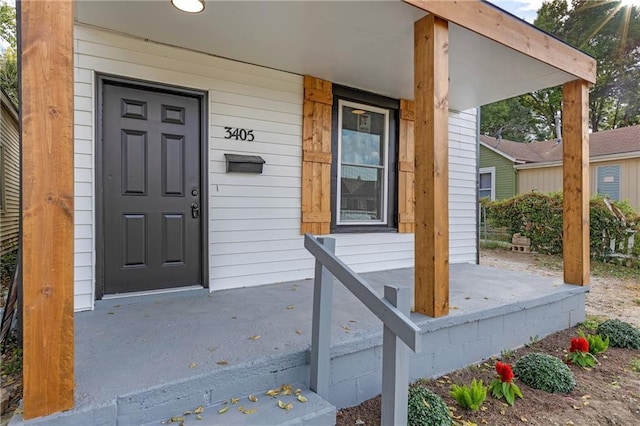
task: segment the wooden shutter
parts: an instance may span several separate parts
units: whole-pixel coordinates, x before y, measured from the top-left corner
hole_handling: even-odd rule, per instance
[[[332,83],[305,75],[304,80],[303,130],[302,175],[302,183],[301,204],[302,210],[301,233],[329,234],[331,218],[330,196],[331,192],[331,163],[332,159],[331,146],[331,131],[333,96],[332,91]]]
[[[415,106],[413,101],[402,99],[400,102],[400,127],[399,132],[398,171],[398,232],[403,233],[414,233],[414,217],[415,199],[414,188],[415,184],[414,169],[415,160],[414,141]]]

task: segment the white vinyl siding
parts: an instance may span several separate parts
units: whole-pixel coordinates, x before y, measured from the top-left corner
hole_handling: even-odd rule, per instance
[[[205,225],[209,238],[209,288],[214,290],[258,285],[313,277],[314,262],[303,246],[303,238],[300,234],[303,76],[301,76],[126,37],[77,24],[75,31],[75,106],[76,110],[75,175],[75,268],[76,310],[92,309],[95,283],[95,187],[95,73],[101,73],[202,90],[208,93],[208,111],[209,223]],[[451,203],[452,262],[475,262],[475,129],[475,110],[470,113],[451,113],[457,124],[451,126]],[[413,234],[377,234],[337,235],[337,253],[357,272],[413,266]],[[262,175],[226,173],[224,153],[259,155],[266,161]],[[247,142],[224,139],[224,126],[254,129],[255,141]]]

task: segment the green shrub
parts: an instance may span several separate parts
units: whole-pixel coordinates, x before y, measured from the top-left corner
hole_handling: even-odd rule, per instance
[[[544,194],[532,192],[505,200],[489,202],[483,202],[487,212],[487,219],[494,227],[507,227],[512,234],[519,233],[531,239],[531,249],[542,253],[555,254],[562,254],[563,216],[562,204],[563,198],[561,193]],[[640,238],[635,238],[634,247],[627,247],[629,239],[629,232],[640,232],[640,219],[627,202],[605,201],[602,197],[596,196],[590,200],[590,232],[591,256],[602,259],[611,253],[610,240],[614,239],[623,246],[618,248],[623,251],[629,251],[637,256],[640,251]],[[613,205],[614,214],[608,206],[607,202]]]
[[[609,346],[633,349],[640,349],[640,330],[634,327],[630,324],[616,319],[611,319],[605,321],[598,326],[597,330],[598,334],[610,339]]]
[[[473,379],[470,386],[464,385],[458,386],[460,385],[452,384],[450,393],[451,395],[461,407],[477,411],[485,400],[487,391],[487,386],[484,386],[482,380],[477,381]]]
[[[533,388],[542,390],[551,393],[569,393],[575,386],[575,380],[573,374],[561,359],[550,355],[539,353],[530,353],[520,358],[516,363],[514,371],[516,377],[524,383]]]
[[[439,396],[423,386],[419,385],[414,385],[409,387],[408,408],[408,426],[452,426],[452,419],[450,411],[444,402]]]

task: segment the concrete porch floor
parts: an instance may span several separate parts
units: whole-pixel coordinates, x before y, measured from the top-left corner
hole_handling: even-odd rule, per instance
[[[155,393],[154,399],[173,398],[168,394],[190,388],[187,383],[202,382],[205,389],[220,388],[207,396],[213,402],[217,396],[244,391],[266,389],[273,385],[308,379],[313,280],[305,280],[256,287],[221,291],[209,294],[207,289],[97,301],[95,311],[76,313],[75,318],[75,340],[76,412],[86,412],[98,407],[109,407],[120,420],[125,410],[118,408],[123,399],[141,406],[148,403],[136,395]],[[542,336],[584,320],[584,295],[589,288],[567,285],[557,280],[477,265],[451,264],[450,283],[450,316],[435,319],[414,313],[410,317],[423,330],[423,353],[414,355],[410,371],[412,379],[445,373],[467,363],[476,362],[503,349],[522,345],[535,335]],[[331,358],[346,360],[342,363],[332,362],[332,393],[337,396],[330,402],[339,408],[356,404],[379,392],[382,323],[337,281],[334,290]],[[381,295],[384,284],[413,287],[413,268],[368,273],[362,275]],[[251,383],[252,377],[272,372],[270,381]],[[345,378],[361,368],[362,372],[351,384]]]

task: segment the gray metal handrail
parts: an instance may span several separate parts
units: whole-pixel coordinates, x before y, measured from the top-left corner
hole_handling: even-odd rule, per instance
[[[401,287],[386,285],[384,291],[384,298],[379,297],[371,286],[335,256],[335,238],[316,238],[309,234],[305,234],[304,247],[316,258],[314,285],[310,388],[323,398],[329,397],[330,358],[330,338],[332,307],[333,277],[337,279],[373,313],[384,323],[383,338],[382,425],[406,424],[407,420],[408,384],[409,375],[407,346],[415,352],[420,352],[420,328],[409,319],[410,301],[410,289]]]

